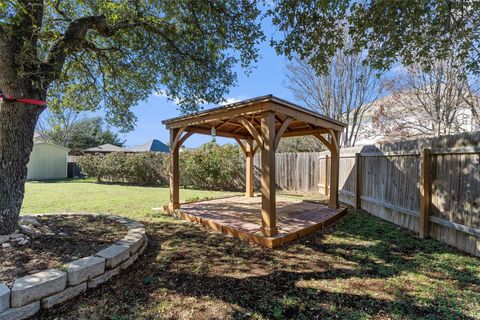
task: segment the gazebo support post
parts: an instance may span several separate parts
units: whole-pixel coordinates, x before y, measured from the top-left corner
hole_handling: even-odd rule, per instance
[[[329,134],[330,138],[329,140],[320,134],[314,134],[314,136],[320,140],[329,150],[331,155],[330,160],[330,186],[329,203],[329,207],[337,210],[338,206],[339,172],[340,148],[340,132],[338,131],[329,130]],[[328,168],[328,161],[326,161],[326,174],[327,176]],[[327,178],[326,183],[327,185]]]
[[[261,137],[263,144],[261,153],[262,157],[262,171],[261,180],[262,208],[261,213],[262,221],[262,225],[261,229],[264,235],[270,237],[278,234],[278,229],[276,225],[276,193],[275,170],[275,113],[271,111],[268,111],[261,114]]]
[[[253,140],[250,136],[248,139],[247,137],[246,152],[246,179],[245,183],[246,189],[245,196],[248,197],[253,197],[254,195],[254,161],[253,144]]]
[[[340,132],[331,132],[331,149],[330,147],[331,155],[331,159],[330,182],[330,190],[329,207],[333,209],[338,209],[338,200],[339,178],[339,170],[340,152],[339,148],[340,138]]]
[[[179,129],[171,129],[170,132],[170,170],[169,174],[170,182],[170,210],[177,209],[180,207],[179,194],[179,147],[175,141],[177,137],[181,133]]]

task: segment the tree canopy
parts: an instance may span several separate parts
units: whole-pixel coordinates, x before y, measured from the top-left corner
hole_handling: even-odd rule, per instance
[[[247,69],[257,60],[257,44],[264,38],[257,18],[260,13],[255,1],[215,1],[175,0],[168,1],[130,0],[109,1],[105,0],[11,0],[0,2],[0,60],[0,68],[7,68],[11,74],[0,87],[7,91],[9,85],[22,80],[38,91],[48,88],[48,101],[50,109],[58,109],[65,106],[79,110],[93,110],[104,106],[108,122],[118,127],[131,130],[135,117],[129,107],[145,99],[154,91],[162,90],[172,99],[178,100],[182,112],[195,111],[202,102],[219,102],[236,80],[236,75],[232,68],[237,62]],[[16,70],[11,70],[13,61]]]
[[[447,1],[427,0],[413,1],[370,0],[360,1],[341,0],[329,1],[307,0],[281,0],[269,11],[274,23],[279,29],[281,36],[273,39],[272,43],[278,52],[291,58],[298,54],[301,59],[306,59],[319,72],[325,72],[331,58],[338,49],[345,49],[343,33],[344,26],[348,25],[349,33],[353,41],[353,46],[346,51],[357,53],[364,51],[368,52],[366,59],[370,65],[379,70],[389,69],[396,61],[408,65],[419,62],[428,71],[433,60],[443,60],[453,54],[467,66],[469,71],[476,74],[480,73],[480,53],[479,49],[480,31],[480,1]]]
[[[61,114],[55,113],[48,114],[44,122],[39,128],[39,139],[43,141],[52,143],[69,148],[74,153],[88,148],[95,147],[104,144],[111,144],[122,147],[124,146],[125,142],[118,133],[114,132],[108,128],[105,128],[103,121],[101,117],[86,117],[82,118],[72,117],[69,111],[65,111]]]

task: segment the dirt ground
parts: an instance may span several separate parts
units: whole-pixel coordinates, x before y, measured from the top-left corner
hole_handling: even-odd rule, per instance
[[[102,216],[78,215],[47,215],[36,218],[43,226],[38,229],[47,228],[53,235],[42,234],[32,238],[28,244],[22,245],[11,241],[11,248],[0,248],[0,283],[4,283],[8,286],[12,286],[15,279],[47,269],[54,268],[61,268],[64,264],[93,254],[121,239],[127,232],[126,227]]]

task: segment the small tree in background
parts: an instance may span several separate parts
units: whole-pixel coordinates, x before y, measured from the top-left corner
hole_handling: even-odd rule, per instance
[[[63,146],[69,148],[74,153],[90,147],[95,147],[104,144],[111,144],[119,146],[124,146],[125,142],[118,133],[113,132],[109,129],[104,127],[103,121],[101,117],[83,118],[79,119],[79,113],[74,110],[69,109],[65,109],[60,112],[49,111],[43,116],[37,127],[38,137],[39,140]]]
[[[40,118],[37,125],[36,132],[38,135],[38,139],[42,141],[51,143],[66,147],[71,139],[74,125],[78,122],[79,112],[76,110],[70,108],[66,108],[58,111],[49,110],[45,111]]]
[[[420,63],[408,66],[403,74],[399,74],[392,82],[391,87],[392,95],[387,99],[383,99],[381,104],[374,114],[374,126],[381,131],[387,140],[403,138],[429,137],[453,134],[472,130],[475,126],[475,113],[479,108],[479,99],[469,82],[476,78],[468,75],[466,66],[454,58],[434,61],[429,71],[425,71]]]
[[[307,60],[302,60],[297,57],[287,67],[288,87],[296,98],[301,101],[308,108],[322,115],[344,122],[347,126],[342,136],[342,146],[348,147],[354,146],[361,128],[364,113],[370,108],[382,92],[383,88],[379,73],[364,62],[364,54],[347,54],[342,50],[338,50],[328,63],[325,70],[321,72],[316,71]],[[352,49],[352,41],[345,32],[345,41],[348,48]]]
[[[315,137],[306,136],[304,137],[290,137],[282,138],[276,151],[277,153],[296,152],[318,152],[323,151],[327,148]]]

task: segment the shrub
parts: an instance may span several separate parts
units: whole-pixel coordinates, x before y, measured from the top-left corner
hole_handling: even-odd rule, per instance
[[[244,161],[239,148],[233,145],[220,146],[213,143],[208,143],[193,151],[181,151],[180,156],[180,185],[188,187],[217,190],[238,190],[244,186]],[[112,153],[102,156],[87,155],[81,157],[78,163],[85,175],[97,178],[99,182],[127,183],[138,185],[156,185],[168,183],[169,157],[166,153],[146,153],[136,154]]]
[[[96,177],[98,181],[101,181],[101,175],[99,171],[100,167],[100,164],[102,159],[100,157],[91,155],[86,155],[79,158],[78,163],[81,169],[83,174],[88,175],[86,176]]]
[[[237,146],[227,144],[223,146],[213,143],[208,143],[195,150],[182,152],[180,156],[180,185],[215,190],[237,190],[243,187],[244,165],[244,161]]]
[[[103,156],[97,155],[90,155],[82,156],[78,163],[81,168],[83,173],[88,176],[96,177],[99,182],[127,183],[141,185],[148,185],[165,184],[168,180],[167,164],[168,160],[166,154],[158,153],[124,154],[126,153],[112,153]]]

